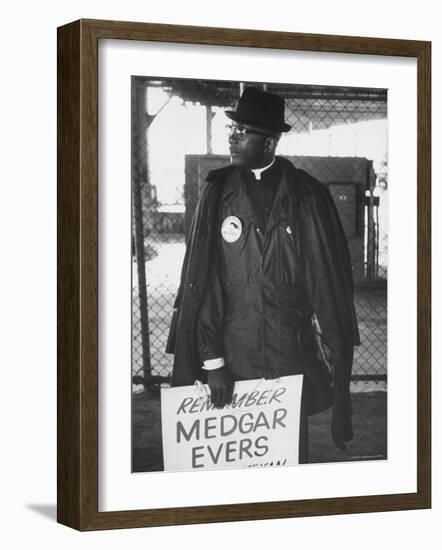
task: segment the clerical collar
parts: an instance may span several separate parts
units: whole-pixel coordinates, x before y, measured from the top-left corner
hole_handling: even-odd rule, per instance
[[[261,180],[261,175],[262,173],[273,165],[275,161],[275,158],[273,158],[272,162],[264,167],[256,169],[252,169],[251,171],[253,172],[256,180]]]

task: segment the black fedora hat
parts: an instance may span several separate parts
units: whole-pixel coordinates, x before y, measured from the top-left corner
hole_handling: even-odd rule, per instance
[[[226,116],[232,120],[240,124],[246,124],[258,127],[273,132],[286,132],[290,130],[291,126],[285,123],[284,117],[285,103],[283,98],[278,95],[264,91],[254,87],[249,87],[244,90],[234,110],[229,110],[225,111]]]

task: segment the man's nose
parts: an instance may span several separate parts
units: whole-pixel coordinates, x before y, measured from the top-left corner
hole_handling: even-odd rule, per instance
[[[232,134],[229,135],[228,140],[229,144],[233,143],[237,143],[238,139],[236,135],[232,133]]]

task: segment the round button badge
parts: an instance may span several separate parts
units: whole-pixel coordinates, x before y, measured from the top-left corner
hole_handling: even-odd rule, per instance
[[[228,216],[223,222],[221,230],[222,236],[225,241],[229,243],[236,242],[240,238],[242,231],[242,225],[240,220],[235,216]]]

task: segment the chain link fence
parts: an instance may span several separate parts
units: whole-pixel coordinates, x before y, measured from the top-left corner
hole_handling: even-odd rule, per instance
[[[237,101],[245,85],[237,82],[132,77],[132,364],[134,385],[167,382],[171,372],[173,357],[164,352],[185,249],[185,238],[195,206],[209,171],[229,164],[225,110]],[[302,85],[247,83],[281,95],[286,101],[286,119],[293,129],[280,140],[277,153],[286,157],[327,186],[336,204],[349,245],[355,283],[355,301],[362,342],[355,350],[353,377],[355,381],[386,381],[387,371],[387,234],[388,181],[387,172],[387,90]]]

